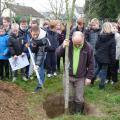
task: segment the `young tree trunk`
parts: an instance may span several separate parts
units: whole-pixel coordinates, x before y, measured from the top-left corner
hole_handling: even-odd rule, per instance
[[[65,113],[68,113],[68,108],[69,104],[68,106],[69,98],[69,58],[68,57],[69,51],[68,47],[66,47],[65,54],[65,69],[64,76],[63,81],[64,79],[64,84],[65,88],[64,86],[64,91],[65,105]],[[71,22],[74,14],[75,4],[76,0],[72,0],[72,11],[70,15],[69,10],[69,0],[65,0],[66,4],[66,8],[67,22],[66,40],[67,38],[69,41],[70,30]]]

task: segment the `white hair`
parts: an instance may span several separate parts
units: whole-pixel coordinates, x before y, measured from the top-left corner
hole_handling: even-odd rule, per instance
[[[75,39],[77,37],[83,37],[84,39],[84,34],[82,32],[78,31],[77,31],[73,33],[72,38],[73,39]]]
[[[17,23],[13,23],[11,26],[12,31],[14,29],[19,29],[19,25]]]

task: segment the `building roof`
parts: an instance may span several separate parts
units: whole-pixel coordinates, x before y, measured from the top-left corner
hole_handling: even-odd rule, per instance
[[[32,15],[30,16],[35,17],[44,18],[44,16],[42,15],[34,9],[31,7],[23,6],[16,4],[18,5],[6,3],[6,6],[18,15],[26,16],[30,15],[28,16]]]

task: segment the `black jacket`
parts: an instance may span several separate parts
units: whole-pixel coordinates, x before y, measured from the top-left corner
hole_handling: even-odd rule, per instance
[[[31,49],[32,51],[35,55],[35,64],[39,66],[42,64],[45,58],[45,54],[47,50],[48,47],[50,47],[49,40],[45,37],[46,38],[39,39],[39,38],[35,40],[33,39],[32,38],[31,45]]]
[[[95,46],[96,42],[98,39],[98,37],[100,33],[101,29],[88,29],[85,31],[85,35],[86,41],[90,43],[93,48],[93,49],[95,53]]]
[[[23,37],[16,36],[15,34],[11,34],[9,40],[9,48],[11,56],[18,55],[19,55],[23,52],[24,48],[23,49],[24,44],[23,46],[24,42],[25,41],[21,38]]]
[[[85,41],[85,42],[82,49],[81,49],[79,62],[78,66],[77,73],[75,76],[73,73],[73,45],[74,44],[70,43],[69,48],[69,59],[70,63],[69,68],[69,76],[79,78],[85,78],[92,79],[94,75],[94,63],[93,50],[91,45]],[[63,53],[65,49],[64,49],[62,45],[61,46],[57,48],[56,52],[58,56],[61,56]]]
[[[99,37],[97,42],[96,43],[95,49],[96,49],[95,57],[97,61],[97,62],[102,63],[108,64],[111,63],[115,62],[115,58],[116,48],[115,38],[114,34],[110,33],[111,34],[101,34]]]
[[[50,45],[47,49],[48,52],[55,52],[55,51],[59,44],[58,37],[58,33],[54,32],[50,30],[48,30],[47,33],[47,38],[49,39],[51,46]]]

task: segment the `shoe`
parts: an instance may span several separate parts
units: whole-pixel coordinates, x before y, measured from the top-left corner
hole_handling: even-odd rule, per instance
[[[94,83],[96,79],[96,77],[92,77],[94,78],[91,80],[91,85],[94,85]]]
[[[72,116],[75,112],[75,102],[73,101],[69,101],[69,112]]]
[[[31,93],[36,93],[41,89],[43,88],[39,86],[37,86],[34,91],[34,92]]]
[[[33,76],[28,78],[31,80],[34,80],[34,77]]]
[[[22,77],[22,78],[24,81],[28,81],[28,79],[26,77]]]
[[[84,110],[84,103],[76,103],[75,101],[75,114],[83,114]]]
[[[13,77],[12,82],[14,82],[18,79],[16,77]]]
[[[57,73],[55,72],[52,74],[55,76],[57,76]]]
[[[51,74],[47,74],[47,76],[49,79],[52,75]]]
[[[111,85],[114,85],[114,83],[115,82],[111,81]]]
[[[109,80],[107,80],[106,79],[105,84],[108,84],[109,82]]]

